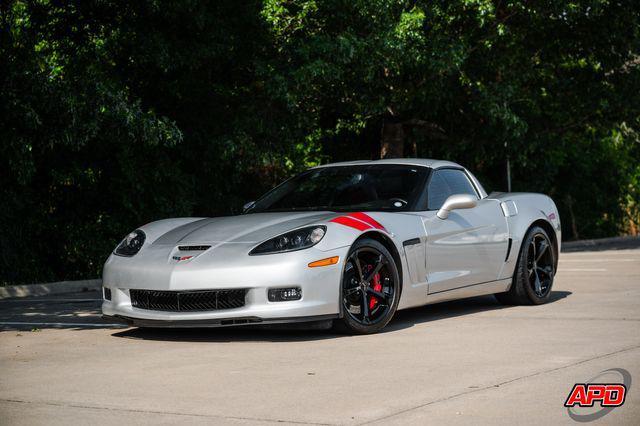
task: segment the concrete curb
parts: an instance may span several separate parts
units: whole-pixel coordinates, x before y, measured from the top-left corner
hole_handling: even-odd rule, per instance
[[[30,296],[39,296],[57,294],[84,292],[100,291],[102,280],[100,279],[67,281],[42,284],[18,285],[12,286],[0,287],[0,299],[25,297]]]
[[[621,249],[630,248],[636,248],[640,247],[640,236],[624,236],[622,237],[616,237],[596,239],[582,240],[577,241],[563,242],[561,248],[562,252],[586,251],[589,250]]]

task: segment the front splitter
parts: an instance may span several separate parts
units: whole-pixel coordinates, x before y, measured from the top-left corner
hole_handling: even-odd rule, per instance
[[[257,317],[243,317],[219,319],[189,320],[162,320],[142,319],[118,315],[112,316],[103,314],[103,318],[107,318],[111,321],[115,321],[135,327],[162,328],[215,328],[224,327],[279,324],[318,323],[317,325],[323,325],[320,323],[328,323],[329,327],[319,327],[322,328],[330,328],[332,320],[339,318],[338,314],[299,317],[285,318],[271,318],[265,319]]]

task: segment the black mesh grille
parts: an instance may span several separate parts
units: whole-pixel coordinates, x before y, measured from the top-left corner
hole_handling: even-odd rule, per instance
[[[144,309],[162,311],[185,312],[220,310],[239,308],[245,306],[246,289],[220,290],[196,291],[183,291],[185,292],[171,291],[137,290],[131,289],[130,294],[131,302],[132,306],[140,309]]]

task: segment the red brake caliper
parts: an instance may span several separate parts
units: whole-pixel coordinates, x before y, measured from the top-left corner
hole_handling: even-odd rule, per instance
[[[380,281],[380,275],[381,274],[377,273],[373,276],[372,283],[372,287],[374,291],[381,292],[382,290],[382,285]],[[369,302],[369,311],[373,310],[373,309],[378,303],[378,298],[375,296],[371,296]]]

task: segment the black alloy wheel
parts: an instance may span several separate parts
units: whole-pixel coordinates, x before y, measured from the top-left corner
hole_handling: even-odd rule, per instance
[[[557,262],[556,249],[546,231],[542,227],[534,226],[528,232],[523,241],[514,273],[511,287],[508,292],[496,294],[495,297],[502,303],[512,305],[542,304],[549,301],[553,284]]]
[[[554,274],[554,258],[552,252],[551,244],[546,234],[542,233],[536,233],[531,240],[527,250],[527,269],[529,284],[537,297],[544,298],[550,292]]]
[[[356,242],[350,251],[346,261],[343,274],[341,298],[343,319],[342,324],[346,331],[356,334],[367,334],[374,333],[382,329],[391,319],[397,308],[399,297],[400,287],[398,269],[392,256],[384,246],[377,241],[365,238]]]

